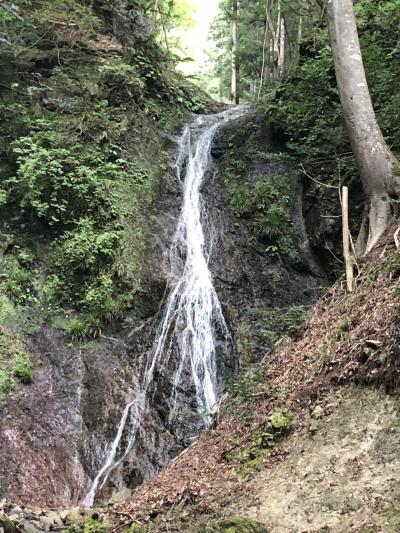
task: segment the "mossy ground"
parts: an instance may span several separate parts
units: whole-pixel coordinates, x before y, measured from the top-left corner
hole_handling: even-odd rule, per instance
[[[8,334],[0,329],[0,404],[6,399],[7,395],[11,393],[16,388],[18,384],[28,384],[32,381],[33,373],[32,364],[30,354],[27,348],[20,340],[13,336]]]
[[[0,222],[3,238],[0,247],[0,324],[21,323],[26,308],[35,315],[35,327],[45,322],[60,323],[60,316],[64,315],[64,325],[74,339],[97,336],[108,322],[121,319],[134,306],[135,296],[141,289],[142,268],[151,229],[151,210],[168,163],[164,131],[175,131],[191,111],[206,111],[209,102],[205,96],[174,70],[173,60],[156,42],[155,37],[137,38],[143,28],[133,25],[122,31],[120,11],[116,10],[110,15],[95,3],[85,6],[74,0],[54,3],[43,0],[29,2],[16,2],[17,16],[1,12],[11,43],[0,52],[0,72],[5,76],[0,91],[0,157],[0,202],[3,207]],[[14,39],[18,46],[18,54],[13,53]]]

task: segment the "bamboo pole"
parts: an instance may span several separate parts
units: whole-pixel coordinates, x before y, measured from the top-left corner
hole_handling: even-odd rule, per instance
[[[353,262],[350,250],[350,242],[349,219],[349,212],[348,205],[349,191],[347,186],[342,186],[342,220],[343,242],[343,254],[345,262],[346,274],[347,288],[348,292],[352,292],[354,283],[353,278],[354,280],[353,267]]]

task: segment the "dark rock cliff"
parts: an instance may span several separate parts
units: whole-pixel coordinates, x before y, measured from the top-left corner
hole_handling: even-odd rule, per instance
[[[175,228],[181,201],[180,186],[174,172],[175,148],[170,148],[170,170],[163,176],[157,199],[146,217],[150,238],[143,269],[143,289],[123,325],[116,322],[105,330],[98,340],[72,344],[67,336],[50,325],[43,327],[30,338],[35,361],[35,376],[32,385],[19,391],[3,410],[0,432],[0,484],[1,496],[18,503],[54,506],[68,506],[79,502],[104,459],[105,450],[112,440],[123,408],[136,392],[145,354],[151,347],[161,315],[168,271],[165,257]],[[243,334],[252,330],[254,323],[254,308],[307,304],[316,297],[323,275],[313,259],[298,246],[300,257],[294,261],[280,256],[269,257],[263,242],[254,238],[251,222],[234,217],[228,206],[223,178],[224,166],[229,158],[228,141],[229,131],[224,130],[217,137],[213,148],[214,162],[203,188],[203,196],[209,211],[209,238],[214,239],[210,265],[217,289],[236,344],[236,353],[244,365],[248,362],[241,346]],[[135,448],[114,472],[100,497],[106,497],[123,486],[133,487],[152,476],[185,446],[198,427],[188,395],[180,397],[188,413],[179,430],[167,421],[166,397],[169,385],[168,376],[157,376],[157,386],[154,392],[152,407],[143,424]],[[285,162],[254,157],[246,167],[246,178],[251,184],[268,176],[290,173],[290,168]],[[258,123],[256,144],[265,150],[273,148],[273,141]],[[301,187],[293,181],[294,198],[292,220],[297,221],[301,199]],[[228,377],[234,370],[233,363],[219,360],[220,372]],[[250,350],[252,360],[264,356],[256,340]],[[251,117],[237,121],[229,126],[239,132],[244,123],[255,120]],[[300,223],[295,233],[295,243],[305,242]]]

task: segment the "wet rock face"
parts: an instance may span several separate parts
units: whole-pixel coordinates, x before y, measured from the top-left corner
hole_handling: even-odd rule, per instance
[[[0,496],[19,504],[65,507],[78,504],[88,489],[93,478],[103,463],[106,452],[112,442],[123,408],[137,393],[146,355],[152,347],[161,318],[168,273],[166,255],[176,227],[182,199],[181,186],[174,173],[174,156],[172,152],[170,170],[163,179],[158,199],[149,218],[148,229],[151,234],[143,275],[144,292],[137,297],[135,307],[130,314],[131,328],[112,327],[98,340],[79,346],[70,345],[65,335],[50,326],[39,331],[30,339],[35,361],[34,384],[19,391],[6,407],[0,409]],[[250,324],[253,319],[251,309],[258,306],[268,307],[310,302],[317,294],[315,289],[320,283],[319,273],[305,266],[302,271],[296,265],[283,263],[268,257],[262,244],[253,243],[250,224],[234,219],[226,205],[226,197],[219,166],[227,156],[227,142],[223,132],[217,138],[213,148],[214,164],[203,186],[203,196],[208,209],[210,222],[208,236],[214,242],[209,267],[236,344],[239,336],[239,325]],[[113,472],[98,498],[102,501],[125,486],[132,488],[154,475],[188,444],[201,427],[188,375],[178,393],[179,417],[168,421],[171,381],[168,371],[157,377],[157,385],[151,392],[151,406],[138,432],[135,448]],[[217,346],[219,374],[222,382],[235,371],[238,354],[237,345],[228,359],[221,340],[221,347]],[[282,162],[255,160],[248,173],[248,180],[257,181],[267,173],[282,173]],[[266,145],[272,141],[267,130],[260,140]],[[279,279],[271,277],[271,268],[279,271]]]
[[[102,449],[113,430],[112,419],[116,416],[120,403],[124,401],[131,385],[126,376],[127,362],[120,349],[113,344],[99,343],[91,350],[74,349],[67,346],[64,336],[50,327],[41,330],[32,337],[32,347],[35,363],[35,378],[30,388],[21,389],[1,413],[2,423],[0,427],[0,467],[1,495],[14,503],[55,506],[66,506],[78,502],[82,495],[82,488],[88,484],[87,471],[98,455],[102,454]],[[92,452],[87,453],[89,445]]]
[[[249,118],[244,117],[222,129],[216,137],[212,153],[216,162],[203,191],[206,203],[209,207],[213,235],[215,240],[214,249],[211,259],[211,268],[216,286],[232,329],[237,341],[240,334],[238,330],[242,327],[251,329],[254,319],[253,310],[259,308],[282,307],[294,304],[306,305],[314,301],[326,279],[325,274],[310,250],[303,216],[302,201],[303,189],[301,183],[294,173],[292,164],[274,155],[279,152],[271,132],[265,122],[260,122],[251,147],[256,151],[271,153],[271,157],[255,158],[247,162],[244,183],[254,184],[267,177],[293,176],[291,182],[293,201],[291,216],[294,234],[293,238],[299,257],[293,260],[280,256],[271,257],[267,251],[265,242],[255,237],[251,220],[234,217],[227,206],[227,193],[224,184],[223,168],[229,163],[229,154],[232,149],[232,131],[235,133],[234,140],[239,150],[247,141],[246,137],[241,138],[240,130]]]
[[[0,440],[0,465],[1,495],[17,503],[31,502],[37,504],[45,502],[51,505],[69,503],[74,497],[74,491],[85,478],[84,472],[77,456],[76,446],[81,419],[80,407],[78,398],[81,387],[82,361],[78,353],[70,352],[64,347],[51,329],[45,329],[32,339],[32,348],[36,359],[34,383],[29,387],[19,391],[15,397],[1,413]]]

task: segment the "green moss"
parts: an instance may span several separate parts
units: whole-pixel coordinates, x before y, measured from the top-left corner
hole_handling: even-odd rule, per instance
[[[137,523],[133,523],[126,532],[127,533],[146,533],[146,529],[141,526],[141,525]]]
[[[242,450],[239,456],[239,461],[243,464],[238,468],[237,472],[240,478],[246,479],[252,476],[256,472],[260,470],[268,454],[269,450],[265,448],[260,447],[258,443],[258,437],[257,440],[253,442],[250,448]]]
[[[4,399],[7,395],[15,389],[18,383],[25,384],[31,383],[33,376],[32,366],[29,353],[23,343],[15,337],[11,336],[0,330],[0,401]]]
[[[75,525],[70,526],[67,530],[68,533],[107,533],[110,529],[108,522],[98,520],[94,518],[87,518],[83,524]]]
[[[217,520],[213,519],[208,521],[197,529],[196,533],[268,533],[269,530],[264,525],[249,518],[237,517],[223,520]]]
[[[253,520],[246,518],[241,518],[233,518],[227,521],[222,523],[222,530],[225,533],[268,533],[267,528],[263,525]]]
[[[287,433],[292,428],[293,420],[292,416],[288,412],[281,411],[274,414],[270,417],[270,424],[274,431],[275,435],[279,434],[280,435]]]
[[[240,477],[245,478],[249,478],[256,471],[260,470],[271,449],[284,438],[289,434],[293,426],[293,417],[291,413],[285,410],[280,410],[270,415],[262,427],[255,430],[251,436],[251,439],[239,448],[239,451],[234,454],[234,460],[239,462],[240,465],[237,471]]]
[[[0,514],[0,529],[2,529],[4,533],[17,533],[18,529],[15,523],[11,521],[8,517],[2,514]]]

